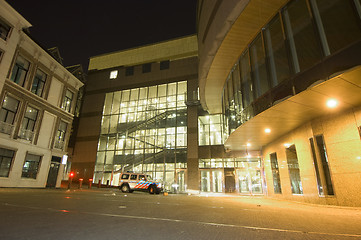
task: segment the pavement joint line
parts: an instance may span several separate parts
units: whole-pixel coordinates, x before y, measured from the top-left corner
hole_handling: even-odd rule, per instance
[[[281,229],[275,228],[259,227],[239,225],[207,222],[190,221],[177,219],[160,218],[150,217],[139,216],[125,215],[113,214],[101,213],[91,212],[71,211],[63,209],[44,208],[40,207],[28,206],[14,204],[6,203],[2,202],[1,204],[5,206],[22,207],[22,208],[37,209],[51,211],[55,212],[70,213],[74,212],[88,214],[93,215],[124,218],[139,219],[148,220],[165,221],[169,222],[186,223],[191,223],[205,225],[216,226],[227,227],[240,228],[258,230],[280,232],[299,233],[303,234],[326,235],[333,236],[356,237],[361,237],[361,234],[356,234],[334,233],[310,232],[298,230]]]

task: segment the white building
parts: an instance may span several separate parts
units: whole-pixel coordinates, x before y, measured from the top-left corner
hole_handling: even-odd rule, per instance
[[[32,187],[39,188],[47,186],[52,187],[60,187],[61,179],[65,166],[62,162],[63,156],[67,154],[67,145],[70,134],[77,92],[83,84],[45,50],[35,43],[25,32],[32,25],[3,0],[0,0],[0,125],[0,187]]]

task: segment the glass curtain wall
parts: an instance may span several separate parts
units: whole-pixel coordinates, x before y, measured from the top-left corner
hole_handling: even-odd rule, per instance
[[[235,173],[235,181],[231,181],[234,186],[227,186],[234,188],[238,193],[245,194],[263,194],[262,179],[262,167],[260,158],[227,158],[221,159],[199,159],[199,165],[201,180],[201,192],[224,192],[227,180],[225,176],[225,170],[230,171]]]
[[[121,91],[113,92],[106,95],[102,119],[101,134],[99,139],[97,157],[95,168],[94,179],[95,183],[101,180],[103,184],[119,185],[119,174],[123,171],[143,172],[164,183],[168,190],[175,181],[175,174],[177,169],[186,169],[187,123],[187,109],[184,98],[187,87],[187,81],[182,82],[173,83]]]
[[[228,135],[234,131],[240,125],[256,115],[286,98],[305,90],[317,80],[297,81],[291,81],[296,75],[313,67],[328,57],[361,40],[361,5],[359,0],[292,0],[279,11],[262,29],[250,43],[248,47],[242,52],[239,59],[230,73],[224,86],[222,99],[223,101],[224,127],[223,131]]]
[[[222,131],[223,121],[222,115],[220,114],[215,114],[217,115],[213,115],[199,116],[198,119],[199,143],[200,146],[209,145],[219,145],[224,143],[225,139],[224,135]]]

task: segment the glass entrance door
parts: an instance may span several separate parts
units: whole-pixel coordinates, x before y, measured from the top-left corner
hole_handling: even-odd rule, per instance
[[[185,192],[186,191],[185,182],[185,175],[186,177],[185,171],[187,170],[177,170],[177,175],[176,180],[177,178],[177,182],[178,188],[177,186],[177,191],[181,192]]]
[[[239,191],[240,193],[249,194],[262,194],[262,184],[261,171],[258,169],[245,168],[243,169],[238,169],[236,170],[238,182]]]

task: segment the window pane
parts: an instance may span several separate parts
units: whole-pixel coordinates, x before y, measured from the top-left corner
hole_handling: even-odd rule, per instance
[[[269,90],[268,78],[267,73],[265,61],[265,56],[261,34],[259,34],[256,38],[251,45],[250,49],[250,53],[251,65],[253,75],[252,76],[255,88],[256,97],[259,97]]]
[[[4,99],[0,114],[0,121],[3,122],[10,124],[13,124],[15,119],[16,114],[19,106],[19,101],[9,96],[6,96]]]
[[[21,86],[24,86],[25,81],[29,68],[30,64],[31,63],[23,58],[24,57],[18,56],[14,66],[12,72],[10,79],[12,81],[16,83]]]
[[[289,78],[290,76],[289,61],[288,61],[285,43],[283,36],[283,32],[279,15],[277,14],[269,24],[264,31],[265,43],[266,50],[270,65],[270,74],[272,87],[277,86],[281,82]]]
[[[41,158],[41,156],[34,155],[30,154],[27,154],[24,165],[23,166],[22,173],[22,177],[25,178],[29,178],[36,179],[39,169]]]
[[[360,25],[360,17],[357,16],[357,12],[353,8],[350,1],[340,0],[316,0],[319,12],[321,16],[322,22],[331,54],[343,48],[361,38]]]
[[[311,148],[312,154],[316,176],[317,183],[319,195],[324,195],[321,179],[320,175],[319,166],[316,155],[314,143],[313,138],[311,138],[309,139]]]
[[[11,29],[11,27],[6,23],[0,19],[0,38],[5,39],[3,40],[7,40],[8,37]]]
[[[249,106],[253,100],[253,96],[251,78],[250,73],[249,58],[248,51],[245,51],[240,60],[241,81],[242,95],[243,105],[245,108]]]
[[[45,73],[38,69],[37,69],[33,82],[32,86],[31,91],[32,92],[37,95],[40,96],[42,96],[47,76]]]
[[[0,177],[8,177],[9,175],[10,170],[13,158],[15,153],[14,151],[2,148],[0,148]]]
[[[294,71],[297,73],[305,70],[321,60],[322,55],[322,51],[320,47],[320,44],[316,35],[315,29],[312,23],[310,14],[305,0],[295,0],[285,7],[283,13],[283,17],[287,36],[290,46],[293,57]]]
[[[273,177],[274,193],[276,194],[280,194],[282,193],[280,180],[279,169],[277,157],[277,155],[276,153],[272,153],[271,155],[270,153],[270,157],[272,172]]]
[[[319,135],[321,136],[316,136],[316,140],[319,152],[321,158],[322,166],[323,173],[326,185],[327,193],[327,195],[334,195],[333,186],[330,172],[329,168],[327,152],[326,153],[326,148],[324,140],[323,135]]]
[[[291,189],[293,194],[303,194],[303,192],[300,174],[298,160],[295,145],[293,145],[288,148],[286,148],[287,164],[288,164],[289,175],[291,184]]]

